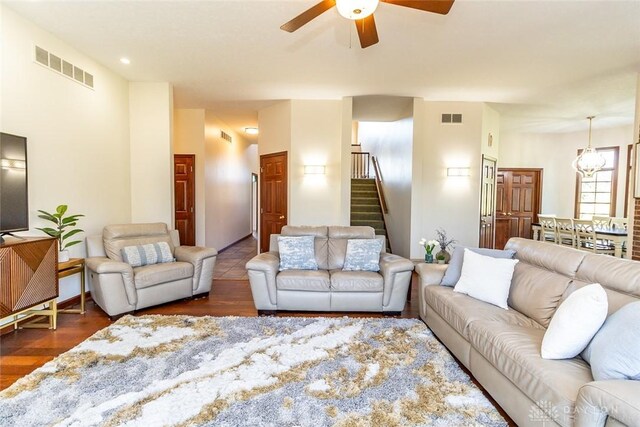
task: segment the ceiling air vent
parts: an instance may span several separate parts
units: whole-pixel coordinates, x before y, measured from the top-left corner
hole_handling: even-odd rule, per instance
[[[232,143],[232,136],[225,132],[226,131],[221,130],[220,133],[220,137],[230,143]]]
[[[458,113],[446,113],[441,115],[441,123],[446,124],[462,124],[462,114]]]
[[[39,46],[35,46],[34,57],[35,62],[69,78],[87,87],[92,88],[94,87],[94,79],[93,75],[56,55]]]

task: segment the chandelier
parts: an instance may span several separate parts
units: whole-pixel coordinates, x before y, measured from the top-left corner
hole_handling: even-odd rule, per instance
[[[365,18],[374,12],[380,0],[336,0],[336,6],[340,15],[348,19],[355,20],[359,20]]]
[[[583,150],[573,162],[572,165],[575,170],[583,177],[589,178],[604,167],[606,160],[596,149],[591,146],[592,124],[592,119],[596,116],[590,116],[586,118],[589,120],[589,136],[587,148]]]

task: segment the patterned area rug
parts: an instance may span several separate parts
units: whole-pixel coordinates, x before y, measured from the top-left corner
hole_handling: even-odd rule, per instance
[[[506,425],[505,421],[422,322],[412,319],[292,318],[262,318],[163,316],[127,316],[0,392],[0,425],[5,426],[184,426],[399,426],[422,425],[444,426],[479,425]]]

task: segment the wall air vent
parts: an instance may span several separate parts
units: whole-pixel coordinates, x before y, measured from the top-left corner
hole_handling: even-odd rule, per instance
[[[456,113],[445,113],[447,114],[442,114],[441,119],[441,123],[444,124],[462,124],[462,114]]]
[[[56,55],[39,46],[35,46],[34,55],[34,60],[35,62],[71,79],[81,84],[86,87],[93,88],[94,86],[94,79],[93,75]]]
[[[226,131],[221,130],[220,133],[220,137],[230,143],[232,143],[232,136],[225,132]]]

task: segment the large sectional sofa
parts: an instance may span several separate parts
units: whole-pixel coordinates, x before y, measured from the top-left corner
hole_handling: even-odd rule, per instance
[[[380,272],[368,271],[343,271],[348,243],[349,239],[380,239],[384,241],[385,236],[376,236],[373,228],[365,226],[284,226],[280,234],[271,234],[269,252],[259,254],[246,264],[253,298],[256,308],[260,314],[271,314],[277,310],[379,312],[390,314],[399,314],[404,308],[414,266],[412,262],[397,255],[381,252],[379,260]],[[277,238],[281,236],[314,236],[315,258],[318,270],[301,270],[297,269],[280,271],[280,257]]]
[[[565,360],[546,360],[541,357],[541,343],[552,316],[562,301],[574,290],[592,283],[601,283],[607,294],[610,315],[623,306],[640,299],[640,263],[604,255],[590,254],[570,248],[524,239],[512,238],[505,248],[515,250],[518,263],[515,268],[509,295],[509,311],[453,291],[453,287],[439,286],[448,266],[422,263],[416,267],[420,280],[419,298],[420,316],[437,336],[516,423],[520,426],[599,426],[640,425],[640,381],[624,380],[594,381],[590,367],[581,357]]]

